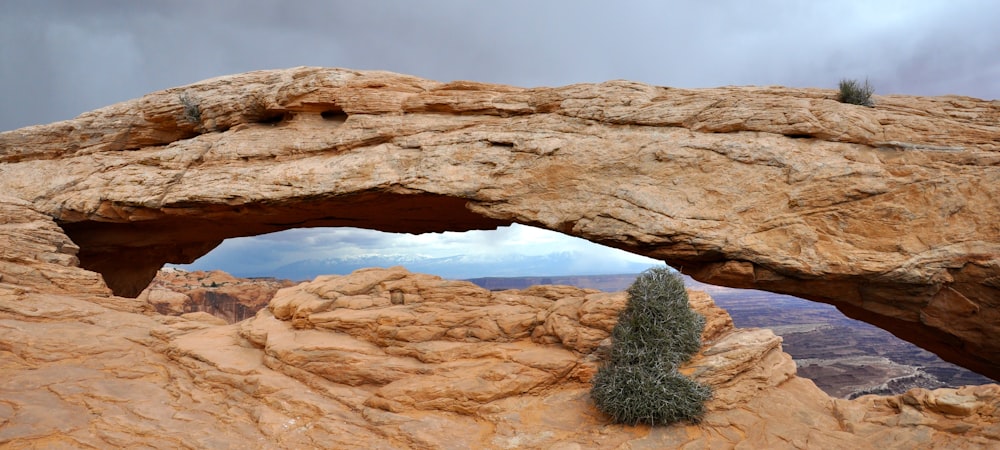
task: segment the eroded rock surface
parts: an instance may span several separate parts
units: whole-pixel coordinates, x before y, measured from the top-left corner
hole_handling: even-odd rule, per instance
[[[314,406],[301,404],[280,413],[302,427],[341,432],[335,425],[324,423],[330,413],[342,424],[376,430],[388,446],[443,448],[673,448],[684,447],[825,448],[849,445],[859,448],[931,448],[943,445],[985,449],[1000,443],[1000,385],[933,390],[916,389],[894,397],[869,396],[853,401],[831,399],[809,381],[795,376],[795,362],[781,350],[781,339],[766,329],[734,329],[731,318],[702,292],[690,291],[691,306],[706,317],[703,349],[682,371],[715,389],[703,423],[652,428],[610,425],[588,400],[589,383],[625,298],[624,294],[561,286],[538,286],[523,290],[491,292],[469,283],[410,273],[402,268],[361,270],[347,276],[327,276],[283,290],[256,317],[235,325],[189,331],[172,339],[168,353],[199,377],[233,384],[232,375],[284,375],[283,383],[299,383],[324,399],[323,416],[302,420]],[[323,432],[311,432],[311,444],[327,446]],[[259,384],[253,389],[268,393],[279,388]],[[229,345],[208,349],[206,342],[225,342]]]
[[[205,312],[221,319],[227,323],[235,323],[254,316],[260,309],[264,308],[278,290],[296,284],[288,280],[281,280],[273,278],[239,278],[221,271],[196,271],[192,272],[176,269],[165,269],[159,271],[153,281],[137,298],[141,301],[146,301],[161,314],[170,315],[180,315],[199,312]]]
[[[489,292],[469,283],[410,273],[401,268],[363,270],[347,276],[329,276],[279,291],[268,307],[249,320],[227,326],[205,312],[166,317],[139,300],[112,296],[96,274],[75,267],[74,247],[52,245],[65,238],[51,220],[20,201],[4,201],[0,237],[10,250],[0,254],[0,446],[8,448],[602,448],[748,447],[753,448],[931,448],[935,447],[990,448],[1000,444],[1000,385],[930,391],[916,390],[894,397],[866,397],[853,401],[831,399],[807,380],[795,377],[795,365],[769,329],[733,329],[731,319],[703,293],[691,292],[691,305],[707,317],[703,350],[683,370],[716,389],[703,422],[653,428],[609,425],[588,400],[589,381],[619,310],[624,306],[624,295],[563,286],[542,286],[516,291]],[[75,292],[52,280],[70,280],[83,287]]]
[[[683,90],[623,81],[532,89],[468,82],[441,83],[398,74],[315,68],[297,68],[229,76],[160,92],[84,114],[73,120],[0,133],[0,192],[28,202],[40,213],[56,219],[78,247],[81,266],[99,272],[117,295],[137,296],[164,262],[191,262],[226,238],[306,226],[357,226],[403,232],[486,229],[514,222],[540,226],[664,260],[700,280],[716,284],[771,290],[835,304],[850,316],[871,322],[973,370],[1000,379],[1000,159],[1000,103],[960,97],[877,96],[875,109],[838,103],[832,90],[743,87]]]

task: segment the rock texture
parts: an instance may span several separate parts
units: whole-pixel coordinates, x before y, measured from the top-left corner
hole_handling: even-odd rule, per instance
[[[1000,379],[1000,165],[1000,103],[961,97],[878,96],[875,109],[838,103],[832,90],[751,87],[681,90],[624,81],[529,89],[469,82],[441,83],[398,74],[315,68],[299,68],[229,76],[155,93],[62,122],[0,133],[0,193],[29,203],[35,211],[55,219],[79,249],[81,266],[100,273],[116,295],[136,296],[165,262],[190,262],[227,238],[297,227],[347,225],[402,232],[485,229],[516,222],[548,228],[667,261],[703,282],[781,292],[837,305],[845,314],[868,321],[978,372]]]
[[[261,309],[265,307],[279,289],[295,285],[289,280],[280,280],[272,278],[238,278],[221,271],[198,271],[190,272],[174,269],[165,269],[159,271],[153,281],[137,298],[152,305],[158,313],[168,315],[180,315],[199,312],[205,312],[221,319],[226,323],[235,323],[252,317]]]
[[[937,447],[990,448],[1000,444],[1000,385],[929,391],[917,389],[896,397],[866,397],[853,401],[831,399],[807,380],[795,377],[795,365],[773,333],[764,329],[733,329],[731,319],[703,293],[691,292],[691,305],[707,317],[704,348],[683,370],[716,389],[703,422],[655,428],[609,425],[588,400],[588,383],[625,295],[556,285],[492,293],[469,283],[410,273],[401,268],[362,270],[348,276],[328,276],[279,291],[268,307],[251,319],[230,326],[204,312],[173,316],[160,315],[142,301],[112,296],[96,274],[75,267],[72,244],[59,248],[37,238],[65,239],[53,222],[21,201],[0,201],[0,237],[10,250],[0,255],[4,278],[0,282],[0,446],[7,448],[590,448],[932,448]],[[82,287],[64,291],[60,282]]]
[[[0,133],[0,446],[14,448],[729,448],[996,448],[1000,443],[1000,388],[997,384],[835,401],[795,374],[795,365],[768,329],[733,329],[730,318],[703,294],[692,294],[692,305],[708,317],[704,348],[683,370],[716,390],[702,423],[652,428],[608,425],[587,400],[588,383],[624,296],[562,286],[497,292],[394,268],[330,277],[281,290],[253,319],[226,325],[206,312],[166,316],[139,295],[164,262],[188,262],[227,238],[303,226],[346,225],[410,232],[488,228],[513,222],[542,226],[666,260],[706,282],[787,292],[830,303],[986,374],[1000,378],[998,329],[1000,165],[997,104],[966,98],[880,97],[874,109],[836,103],[832,91],[773,88],[729,88],[689,91],[622,82],[533,90],[465,82],[445,84],[389,73],[301,68],[226,77],[153,94],[59,123]]]

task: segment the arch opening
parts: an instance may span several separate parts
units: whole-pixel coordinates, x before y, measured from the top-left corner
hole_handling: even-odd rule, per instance
[[[232,205],[175,204],[168,208],[152,210],[135,207],[117,207],[115,213],[126,219],[120,222],[89,220],[61,223],[63,230],[80,248],[78,255],[81,267],[100,273],[115,295],[134,298],[147,286],[160,268],[169,263],[180,264],[191,263],[217,246],[226,238],[252,236],[295,228],[328,227],[361,227],[390,232],[419,233],[492,229],[512,223],[475,214],[465,207],[466,201],[458,198],[420,193],[369,192],[329,198],[300,198],[277,205],[264,202],[246,204],[234,198]]]
[[[175,267],[190,271],[220,270],[245,278],[306,281],[323,274],[345,275],[360,268],[402,266],[415,273],[428,273],[450,279],[465,279],[491,290],[522,289],[537,284],[565,284],[611,291],[625,290],[639,271],[663,263],[548,230],[515,224],[495,230],[481,230],[407,235],[352,228],[325,228],[293,229],[266,235],[228,240],[192,264]],[[709,292],[719,306],[729,311],[737,327],[768,327],[784,338],[784,349],[797,361],[800,376],[811,379],[832,397],[847,398],[870,393],[889,395],[901,393],[913,387],[932,388],[988,383],[987,378],[949,363],[881,329],[842,315],[833,306],[784,295],[710,285],[687,278],[688,287]]]
[[[80,249],[78,256],[82,268],[100,272],[116,296],[136,297],[166,263],[187,264],[212,250],[227,238],[257,235],[294,228],[353,227],[404,233],[487,230],[516,223],[542,225],[515,211],[492,209],[489,203],[471,202],[462,196],[437,194],[398,186],[384,186],[350,194],[305,196],[274,201],[248,201],[235,195],[225,201],[172,203],[153,209],[138,205],[102,204],[99,220],[67,216],[59,223]],[[862,275],[819,279],[802,279],[794,273],[776,273],[756,262],[735,260],[712,245],[691,245],[699,241],[662,239],[658,245],[649,244],[620,230],[585,230],[575,220],[546,225],[551,229],[587,238],[593,242],[661,260],[700,281],[732,287],[762,289],[835,305],[844,315],[871,323],[938,355],[944,359],[995,379],[1000,379],[1000,365],[991,356],[995,351],[991,343],[981,341],[971,346],[969,340],[919,320],[902,319],[879,311],[882,305],[907,305],[885,295],[918,301],[932,297],[942,286],[881,284]]]
[[[589,276],[613,274],[636,274],[653,266],[664,266],[661,261],[600,245],[561,233],[518,224],[512,224],[491,230],[475,230],[412,235],[349,227],[298,228],[263,235],[226,240],[223,244],[191,264],[172,266],[187,270],[222,270],[240,277],[273,277],[305,282],[326,274],[344,275],[362,268],[404,266],[411,272],[435,275],[448,279],[459,279],[544,277],[551,281],[555,277]]]

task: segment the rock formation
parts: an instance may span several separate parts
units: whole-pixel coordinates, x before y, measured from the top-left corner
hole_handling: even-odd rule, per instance
[[[230,326],[204,312],[173,316],[159,315],[142,301],[112,296],[94,273],[74,267],[73,246],[40,241],[53,222],[21,202],[0,202],[6,221],[0,225],[2,248],[20,250],[3,253],[4,275],[0,290],[0,446],[15,448],[97,448],[120,447],[185,448],[624,448],[732,447],[771,448],[928,448],[943,445],[986,449],[1000,444],[1000,385],[930,391],[917,389],[896,397],[867,396],[854,401],[830,399],[809,381],[795,376],[795,363],[781,350],[780,339],[766,329],[733,329],[731,319],[703,293],[690,292],[692,306],[707,317],[703,350],[682,370],[716,389],[703,422],[655,428],[609,425],[588,400],[589,382],[625,295],[556,285],[492,293],[469,283],[410,273],[401,268],[362,270],[348,276],[326,276],[282,291],[253,318]]]
[[[228,238],[298,227],[351,226],[410,233],[491,228],[516,222],[548,228],[665,261],[703,282],[769,290],[835,304],[847,315],[870,322],[974,370],[1000,380],[1000,219],[1000,104],[962,97],[879,96],[875,109],[838,103],[833,90],[748,87],[682,90],[624,81],[529,89],[469,82],[442,83],[393,73],[314,68],[297,68],[228,76],[155,93],[81,115],[77,119],[0,133],[0,193],[29,202],[33,210],[54,219],[78,247],[81,266],[100,273],[116,295],[137,296],[165,262],[188,263]]]
[[[346,225],[407,232],[489,228],[514,222],[546,227],[667,261],[705,282],[786,292],[830,303],[998,379],[997,302],[1000,285],[998,104],[964,98],[880,97],[874,109],[836,103],[832,91],[773,88],[728,88],[688,91],[624,82],[531,89],[460,82],[445,84],[390,73],[300,68],[223,77],[108,107],[65,122],[0,133],[0,445],[7,447],[322,448],[634,448],[711,447],[996,448],[1000,439],[1000,385],[912,391],[896,396],[833,400],[795,373],[795,366],[770,330],[733,328],[727,315],[703,295],[692,294],[692,305],[708,317],[704,348],[684,370],[716,390],[703,423],[651,428],[608,425],[587,400],[587,384],[623,296],[552,285],[502,293],[396,269],[363,271],[283,289],[254,318],[229,326],[204,311],[169,317],[137,297],[164,262],[190,262],[226,238],[297,227]]]
[[[235,323],[252,317],[270,301],[278,290],[296,284],[288,280],[280,280],[272,278],[238,278],[218,270],[206,272],[202,271],[189,272],[175,269],[167,269],[159,271],[150,285],[137,298],[150,303],[159,314],[176,315],[198,312],[205,312],[221,319],[226,323]]]

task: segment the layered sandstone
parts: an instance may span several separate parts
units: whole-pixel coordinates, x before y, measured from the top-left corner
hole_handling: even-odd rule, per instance
[[[838,103],[832,90],[747,87],[683,90],[623,81],[532,89],[468,82],[441,83],[398,74],[315,68],[299,68],[234,75],[160,92],[84,114],[73,120],[0,133],[0,191],[55,219],[78,247],[81,266],[100,273],[116,295],[136,296],[165,262],[190,262],[226,238],[308,226],[356,226],[403,232],[485,229],[516,222],[548,228],[667,261],[703,282],[783,292],[836,305],[846,314],[876,324],[966,367],[1000,379],[1000,219],[1000,104],[963,97],[878,96],[874,109]]]
[[[227,323],[235,323],[251,317],[258,311],[265,307],[279,289],[295,285],[289,280],[282,280],[271,278],[238,278],[221,271],[198,271],[190,272],[174,269],[166,269],[159,271],[151,283],[137,298],[150,304],[161,314],[172,315],[180,315],[199,312],[205,312],[221,319]]]

